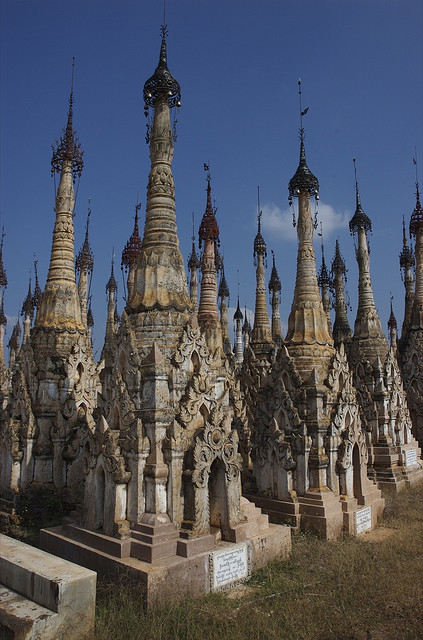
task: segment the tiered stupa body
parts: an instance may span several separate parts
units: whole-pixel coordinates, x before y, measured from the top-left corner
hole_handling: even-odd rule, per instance
[[[171,165],[174,149],[169,110],[180,103],[180,88],[167,66],[166,38],[163,34],[158,66],[153,75],[145,84],[143,93],[146,111],[153,108],[153,122],[150,135],[150,152],[151,168],[148,181],[145,225],[141,251],[134,275],[134,285],[126,307],[124,320],[135,333],[137,347],[145,357],[155,342],[168,355],[177,345],[192,308],[187,289],[186,276],[178,239],[175,208],[175,191]]]
[[[410,256],[405,252],[404,268],[404,278],[406,286],[406,309],[400,345],[400,359],[405,388],[407,389],[407,398],[413,425],[413,433],[419,442],[419,446],[423,448],[423,209],[421,204],[418,184],[416,182],[416,204],[410,219],[410,234],[415,240],[415,291],[412,300],[408,290],[411,286],[410,268],[411,264]]]
[[[310,197],[318,197],[318,180],[307,167],[304,142],[304,132],[301,128],[300,153],[300,161],[296,172],[289,184],[289,190],[290,202],[294,196],[298,201],[298,211],[297,230],[298,240],[297,269],[293,303],[288,321],[288,327],[285,343],[291,356],[294,360],[303,381],[309,377],[313,369],[317,370],[319,379],[323,380],[326,376],[331,359],[334,355],[333,340],[329,332],[327,317],[322,303],[317,279],[315,255],[313,245],[313,224]]]
[[[337,538],[343,530],[352,533],[358,532],[359,512],[365,508],[368,512],[367,527],[374,525],[383,510],[384,502],[377,487],[366,477],[367,450],[351,376],[343,347],[336,353],[329,331],[328,322],[319,291],[313,245],[313,223],[310,205],[310,195],[318,196],[318,181],[306,165],[303,128],[300,129],[300,164],[289,185],[290,198],[299,198],[297,278],[285,345],[279,349],[275,361],[259,384],[252,373],[246,380],[246,390],[255,400],[251,439],[252,445],[253,474],[256,482],[257,494],[249,496],[276,522],[287,522],[295,527],[314,531],[329,539]],[[251,377],[255,382],[254,390],[249,390]]]
[[[414,282],[413,269],[415,265],[415,258],[411,247],[409,247],[408,243],[404,217],[403,220],[403,248],[399,257],[402,274],[405,290],[404,317],[401,334],[401,340],[404,340],[410,325],[414,300]]]
[[[357,235],[357,248],[356,253],[359,271],[358,296],[358,305],[353,337],[349,349],[350,365],[354,373],[354,382],[357,389],[365,426],[369,449],[368,473],[379,481],[380,486],[386,485],[398,490],[407,483],[415,481],[422,476],[422,468],[419,462],[420,452],[411,433],[411,421],[395,351],[389,348],[387,340],[382,330],[378,313],[375,305],[370,276],[370,262],[367,241],[367,232],[371,231],[371,221],[362,208],[356,180],[356,211],[350,222],[350,231]]]
[[[74,180],[80,176],[83,164],[81,150],[73,130],[73,91],[71,91],[67,127],[52,157],[52,171],[60,174],[55,206],[55,219],[49,269],[45,289],[41,294],[36,271],[36,284],[34,294],[29,290],[23,309],[24,321],[24,339],[18,362],[15,363],[7,409],[7,425],[19,443],[18,449],[12,452],[12,463],[3,479],[13,491],[47,489],[61,493],[72,501],[81,497],[81,464],[70,466],[72,442],[94,423],[92,416],[96,404],[99,381],[93,358],[87,325],[82,318],[80,299],[75,277],[73,216],[74,210]],[[34,327],[30,330],[35,303],[37,310]]]
[[[225,550],[233,550],[233,542],[240,544],[256,567],[268,557],[285,554],[290,540],[289,532],[280,527],[269,526],[267,517],[241,496],[241,456],[238,449],[237,422],[243,414],[243,404],[221,344],[221,331],[217,308],[216,262],[216,237],[211,206],[209,182],[206,214],[200,229],[200,237],[204,241],[202,291],[197,315],[188,296],[186,278],[177,238],[173,181],[171,171],[173,148],[169,115],[170,108],[180,100],[179,86],[169,73],[166,61],[166,31],[163,27],[159,66],[144,88],[145,102],[154,109],[150,149],[151,161],[144,237],[134,276],[134,284],[119,329],[113,332],[115,282],[112,274],[108,287],[109,298],[107,335],[95,427],[85,433],[85,439],[75,444],[77,459],[85,463],[83,503],[60,530],[47,533],[43,544],[49,550],[58,550],[64,557],[74,557],[82,542],[90,547],[87,562],[91,568],[102,566],[106,572],[121,563],[126,570],[138,572],[146,587],[148,602],[172,595],[177,585],[179,593],[203,593],[213,588],[214,554],[218,539]],[[103,553],[106,543],[109,557]]]

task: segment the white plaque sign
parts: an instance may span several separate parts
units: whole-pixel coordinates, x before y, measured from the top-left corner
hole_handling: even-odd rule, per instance
[[[215,591],[229,587],[234,585],[234,583],[241,582],[249,578],[251,574],[251,565],[249,555],[249,551],[247,543],[237,545],[233,545],[224,549],[211,553],[209,557],[210,563],[210,575],[211,589]]]
[[[356,533],[358,534],[372,527],[372,523],[371,510],[371,505],[360,510],[356,511]]]
[[[407,468],[411,467],[416,466],[417,462],[417,460],[416,449],[409,449],[405,451],[405,465]]]

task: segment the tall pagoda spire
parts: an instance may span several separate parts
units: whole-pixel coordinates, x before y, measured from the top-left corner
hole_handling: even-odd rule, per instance
[[[411,329],[423,329],[423,209],[420,202],[420,198],[418,182],[416,180],[416,205],[411,215],[410,224],[410,235],[415,238],[415,272],[416,276],[415,285],[415,292],[411,320]]]
[[[409,247],[407,238],[405,220],[403,215],[403,247],[399,256],[400,266],[402,273],[405,290],[404,319],[402,324],[401,339],[404,339],[410,324],[414,300],[414,283],[413,268],[415,265],[415,258],[411,247]]]
[[[90,198],[88,201],[88,209],[85,238],[83,245],[77,256],[75,264],[76,272],[79,273],[78,292],[80,302],[82,323],[87,326],[87,304],[89,292],[89,280],[92,275],[94,262],[92,250],[89,241],[89,224],[91,212],[90,203]]]
[[[317,201],[319,186],[318,181],[307,166],[304,141],[304,130],[300,121],[300,156],[298,168],[289,183],[289,201],[291,205],[294,197],[298,199],[298,211],[297,232],[298,240],[297,269],[293,303],[288,321],[288,330],[285,340],[289,353],[294,359],[298,370],[303,379],[308,378],[315,367],[323,367],[325,373],[330,360],[333,354],[333,341],[328,329],[327,317],[323,307],[317,280],[315,255],[313,245],[314,226],[312,216],[310,199],[312,195]],[[301,84],[299,80],[299,93],[301,99]],[[316,345],[321,347],[317,356]],[[306,113],[301,111],[302,116]]]
[[[391,296],[390,303],[390,316],[388,320],[388,326],[390,338],[390,346],[396,353],[397,347],[397,322],[394,314],[393,307],[393,296]]]
[[[188,262],[188,268],[190,272],[190,296],[191,302],[193,306],[194,311],[197,312],[198,308],[198,269],[202,266],[196,252],[195,242],[194,227],[194,213],[193,215],[193,221],[192,250]]]
[[[34,268],[35,282],[33,294],[33,302],[34,308],[38,307],[39,302],[42,292],[41,288],[39,284],[38,273],[38,260],[36,260],[34,255]]]
[[[257,234],[254,240],[254,248],[253,255],[256,267],[256,292],[254,322],[251,337],[251,346],[256,355],[264,355],[269,354],[273,347],[273,343],[268,314],[266,300],[265,265],[265,260],[267,256],[267,247],[261,232],[261,222],[262,212],[260,208],[259,187],[258,188],[258,202],[257,223],[258,227]]]
[[[335,299],[335,318],[333,328],[333,337],[336,348],[342,343],[349,343],[352,336],[352,331],[348,321],[346,300],[345,299],[345,294],[344,279],[346,282],[346,267],[345,262],[340,252],[338,238],[336,241],[334,257],[331,266],[331,278]]]
[[[20,348],[20,344],[21,328],[19,318],[13,328],[11,336],[8,343],[9,351],[9,368],[11,371],[14,367],[19,353]]]
[[[61,138],[54,149],[51,164],[53,174],[60,173],[60,180],[56,195],[55,211],[56,215],[50,260],[50,264],[45,288],[39,300],[35,325],[36,332],[43,330],[61,331],[62,337],[64,332],[78,332],[83,333],[87,330],[82,321],[79,298],[75,279],[74,256],[74,235],[73,214],[75,201],[73,184],[81,175],[83,164],[83,154],[73,129],[73,78],[70,95],[67,125]]]
[[[180,87],[167,68],[166,27],[162,26],[162,40],[158,65],[154,73],[145,83],[143,92],[146,116],[151,108],[154,113],[151,131],[149,135],[151,167],[147,189],[146,217],[142,247],[139,263],[135,272],[134,288],[126,309],[128,314],[157,310],[161,312],[173,310],[185,314],[180,323],[185,324],[191,305],[188,295],[184,265],[178,242],[175,208],[175,193],[171,165],[173,157],[173,139],[170,122],[170,109],[180,105]]]
[[[131,298],[134,284],[135,272],[141,252],[142,246],[142,242],[139,233],[138,218],[141,205],[138,201],[135,207],[134,228],[132,233],[122,252],[121,267],[123,269],[128,273],[127,278],[128,302]]]
[[[116,301],[117,285],[114,273],[114,251],[113,249],[111,264],[111,273],[106,286],[106,291],[108,298],[107,317],[105,339],[102,356],[102,358],[107,357],[107,355],[111,354],[113,346],[113,339],[115,332],[115,323]]]
[[[235,350],[234,348],[235,356],[235,360],[236,364],[241,364],[243,360],[242,330],[242,325],[243,315],[240,309],[239,301],[239,297],[238,295],[237,307],[233,317],[235,321],[236,325],[235,332]]]
[[[221,300],[220,307],[220,321],[222,333],[222,338],[223,348],[224,352],[228,355],[231,351],[231,345],[229,337],[229,333],[227,313],[228,309],[227,299],[229,298],[229,288],[225,276],[224,267],[222,258],[222,263],[221,276],[218,291],[218,296]]]
[[[21,311],[21,314],[24,318],[24,327],[22,345],[24,345],[29,338],[32,321],[34,315],[34,311],[33,294],[31,288],[31,279],[30,277],[29,282],[28,292],[23,304]]]
[[[274,251],[272,249],[272,269],[268,287],[271,295],[272,317],[272,337],[275,345],[279,346],[282,342],[282,335],[280,313],[280,302],[281,282],[276,268]]]
[[[321,296],[324,310],[327,316],[328,326],[329,332],[331,332],[331,326],[330,311],[331,307],[330,300],[330,291],[331,281],[329,273],[327,269],[325,260],[323,239],[322,238],[321,247],[321,251],[322,257],[321,262],[321,266],[318,273],[318,282],[321,292]]]
[[[199,237],[200,249],[203,245],[203,251],[201,259],[201,270],[202,274],[199,306],[198,311],[198,320],[201,327],[202,325],[206,333],[206,338],[210,348],[213,350],[219,346],[222,346],[222,336],[218,314],[217,299],[217,269],[219,265],[217,263],[220,259],[218,250],[219,242],[219,229],[211,199],[211,182],[208,164],[203,166],[207,172],[207,193],[206,208],[199,229]]]
[[[357,234],[357,245],[356,254],[359,271],[358,296],[358,305],[354,328],[353,343],[359,347],[359,358],[368,360],[373,364],[378,356],[383,362],[388,352],[388,344],[382,329],[378,312],[375,305],[370,275],[370,261],[367,240],[367,232],[372,230],[371,220],[362,209],[356,173],[356,164],[354,159],[356,202],[356,208],[355,213],[349,224],[351,234]]]

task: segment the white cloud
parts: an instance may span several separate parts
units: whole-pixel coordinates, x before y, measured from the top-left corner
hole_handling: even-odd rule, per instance
[[[262,206],[262,226],[264,231],[279,236],[282,240],[293,241],[297,239],[297,231],[292,223],[294,210],[297,218],[297,202],[295,200],[293,206],[282,211],[275,203],[268,203]],[[319,201],[317,218],[319,223],[322,222],[323,230],[323,236],[325,240],[334,232],[340,229],[347,228],[349,220],[352,215],[349,211],[340,212],[335,210],[331,205]],[[312,205],[312,212],[314,216],[314,202]]]

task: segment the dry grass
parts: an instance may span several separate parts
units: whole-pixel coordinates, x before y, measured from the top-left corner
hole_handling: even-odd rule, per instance
[[[145,612],[142,607],[142,595],[132,587],[104,585],[99,588],[95,639],[136,640],[147,636],[151,640],[284,640],[416,640],[423,637],[423,579],[422,575],[423,527],[423,484],[389,500],[384,519],[377,532],[357,538],[348,538],[332,543],[321,541],[310,535],[299,534],[294,537],[292,557],[287,561],[275,562],[254,575],[247,587],[230,594],[213,594],[197,600],[190,600]]]

